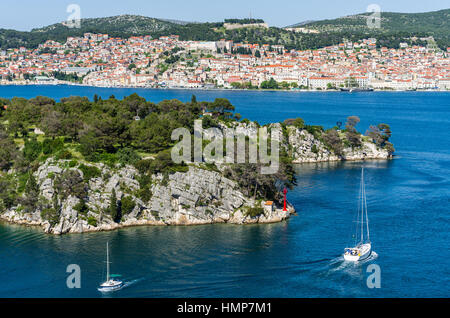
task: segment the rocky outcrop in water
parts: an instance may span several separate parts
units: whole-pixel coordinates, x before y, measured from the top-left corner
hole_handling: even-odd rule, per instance
[[[376,146],[373,142],[368,141],[361,136],[361,147],[354,147],[348,146],[343,148],[341,155],[336,155],[333,150],[326,146],[325,143],[304,129],[298,129],[292,126],[287,128],[288,134],[286,146],[292,150],[291,155],[293,159],[293,163],[309,163],[331,161],[354,160],[379,159],[388,159],[392,156],[387,150]]]
[[[324,131],[318,132],[318,136],[311,133],[306,129],[301,129],[288,125],[283,132],[283,126],[279,123],[275,123],[267,126],[269,130],[274,128],[278,129],[279,133],[276,138],[290,155],[294,163],[308,163],[332,161],[345,161],[373,159],[389,159],[393,155],[385,149],[378,146],[367,137],[359,135],[361,146],[356,147],[344,143],[346,139],[345,134],[341,131],[338,133],[343,144],[342,154],[336,154],[334,150],[323,141]],[[220,128],[224,133],[228,130],[232,130],[235,135],[257,136],[258,132],[258,127],[255,122],[243,123],[239,123],[233,122],[230,128],[222,124]]]

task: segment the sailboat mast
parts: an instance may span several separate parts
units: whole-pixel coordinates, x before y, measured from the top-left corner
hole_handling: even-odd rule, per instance
[[[370,242],[370,238],[369,225],[368,214],[367,207],[367,203],[365,189],[365,184],[364,187],[364,196],[365,212],[366,223],[367,231],[367,238],[368,242]]]
[[[110,271],[109,256],[109,244],[107,241],[107,280],[105,281],[109,281],[110,277]]]
[[[361,205],[361,243],[363,243],[364,237],[363,233],[364,229],[363,225],[364,223],[364,168],[362,168],[361,181],[360,193]]]

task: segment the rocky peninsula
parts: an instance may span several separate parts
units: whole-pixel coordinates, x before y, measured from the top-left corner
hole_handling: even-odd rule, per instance
[[[174,165],[165,149],[154,155],[143,157],[128,149],[123,153],[120,149],[113,157],[102,152],[100,161],[90,153],[96,140],[86,140],[84,133],[75,138],[81,144],[74,150],[73,143],[67,144],[54,136],[51,140],[44,135],[56,135],[47,125],[46,119],[41,119],[34,131],[43,142],[34,137],[26,136],[24,145],[18,145],[4,131],[0,136],[2,147],[10,150],[10,162],[0,162],[3,166],[0,182],[0,220],[19,224],[39,226],[47,233],[54,234],[77,233],[111,230],[128,226],[147,225],[193,225],[219,223],[242,224],[271,223],[285,220],[295,213],[294,207],[288,203],[287,211],[283,211],[281,191],[275,184],[281,180],[289,187],[296,184],[291,164],[345,160],[388,159],[392,157],[393,147],[388,141],[391,132],[386,124],[374,125],[365,137],[354,130],[359,119],[350,118],[345,130],[335,128],[325,131],[321,126],[306,126],[300,118],[267,125],[268,130],[278,129],[281,153],[286,163],[277,175],[267,177],[256,174],[256,166],[248,164],[202,163],[193,162]],[[260,124],[246,120],[224,120],[223,114],[213,115],[207,119],[209,125],[223,130],[232,129],[238,134],[250,135],[258,130]],[[135,119],[130,124],[133,133],[140,123]],[[194,100],[187,105],[197,111],[197,104]],[[9,124],[14,120],[13,114],[8,114]],[[102,102],[97,101],[89,107],[96,107]],[[147,103],[134,97],[132,101]],[[139,145],[139,135],[134,144]],[[84,146],[90,146],[89,151],[85,151]],[[224,102],[219,106],[223,112]],[[164,112],[161,108],[153,111]],[[211,104],[205,106],[213,108]]]

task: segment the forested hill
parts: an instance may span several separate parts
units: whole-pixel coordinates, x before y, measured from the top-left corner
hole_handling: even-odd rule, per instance
[[[403,37],[412,36],[433,36],[439,46],[444,49],[450,45],[450,9],[420,13],[408,13],[380,12],[380,29],[370,30],[367,24],[367,18],[374,13],[364,13],[337,18],[318,21],[312,21],[308,23],[300,23],[289,27],[299,27],[316,30],[322,33],[332,32],[346,34],[373,33],[374,37],[381,39],[385,39],[395,36]]]
[[[55,40],[61,42],[65,41],[69,36],[82,36],[87,32],[107,34],[111,36],[128,37],[135,35],[141,35],[154,34],[160,32],[170,33],[174,27],[178,25],[177,23],[147,17],[131,15],[121,15],[112,17],[81,19],[81,28],[70,28],[62,23],[53,24],[45,27],[34,29],[29,32],[23,32],[11,30],[0,29],[0,44],[2,48],[12,48],[22,46],[33,48],[48,40]]]
[[[381,12],[381,21],[380,26],[381,30],[391,32],[421,32],[446,33],[450,32],[450,9],[421,13],[407,13]],[[361,13],[363,14],[351,15],[335,19],[316,21],[312,21],[308,23],[301,23],[302,27],[326,31],[336,31],[337,29],[349,31],[356,30],[368,30],[367,23],[367,17],[374,13]],[[296,27],[294,25],[290,27]]]
[[[275,27],[266,28],[262,27],[230,29],[224,28],[224,22],[204,23],[179,23],[172,21],[133,15],[125,15],[102,18],[81,19],[81,28],[70,28],[61,23],[55,24],[28,32],[0,29],[0,47],[4,49],[24,46],[30,48],[34,48],[47,40],[53,40],[64,42],[68,36],[81,36],[87,32],[108,34],[112,36],[126,38],[132,36],[150,35],[154,37],[174,34],[179,35],[181,40],[191,40],[216,41],[224,38],[236,42],[244,42],[273,45],[278,44],[284,45],[288,49],[314,49],[339,43],[345,39],[353,41],[370,37],[378,38],[378,45],[397,48],[400,42],[427,44],[419,40],[412,40],[411,36],[424,37],[433,36],[437,44],[442,50],[450,46],[450,9],[432,12],[412,14],[400,13],[382,13],[381,29],[368,29],[366,25],[366,17],[368,13],[350,16],[333,20],[326,20],[303,24],[302,27],[317,29],[319,33],[306,34]]]

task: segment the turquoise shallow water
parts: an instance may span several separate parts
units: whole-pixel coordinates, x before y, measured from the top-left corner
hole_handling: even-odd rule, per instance
[[[361,162],[309,164],[298,165],[298,186],[287,195],[299,213],[286,222],[276,224],[243,226],[215,225],[188,227],[140,227],[108,232],[57,237],[43,234],[39,229],[0,223],[0,297],[103,297],[96,289],[104,273],[105,242],[110,241],[113,272],[122,274],[128,286],[108,297],[450,297],[449,229],[450,183],[450,94],[417,92],[336,93],[213,91],[114,89],[61,86],[0,87],[0,97],[47,95],[57,99],[70,95],[92,96],[96,93],[107,99],[112,93],[118,98],[135,92],[153,101],[175,98],[187,101],[194,92],[199,100],[211,100],[217,97],[228,97],[243,116],[264,123],[300,116],[308,123],[330,127],[352,114],[361,117],[360,130],[365,131],[370,124],[385,122],[391,125],[397,157],[391,161],[366,162],[366,186],[374,257],[362,264],[344,264],[340,255],[350,240],[353,217],[356,209]],[[66,284],[66,266],[73,263],[81,266],[81,289],[67,289]],[[368,289],[366,268],[372,263],[381,267],[381,289]]]

